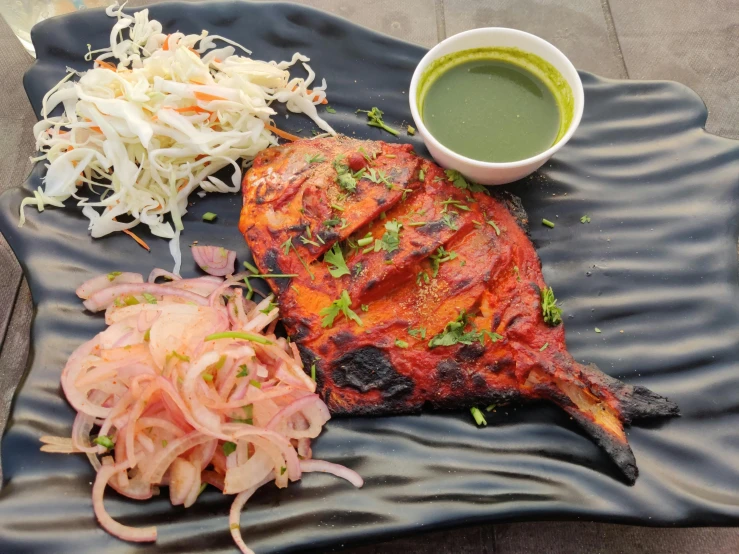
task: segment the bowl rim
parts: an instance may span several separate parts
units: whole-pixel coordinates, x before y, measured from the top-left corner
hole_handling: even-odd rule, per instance
[[[519,168],[539,163],[541,165],[567,143],[577,129],[582,118],[584,107],[584,91],[581,78],[577,70],[568,57],[552,44],[539,36],[521,30],[504,27],[485,27],[465,31],[448,37],[429,50],[419,62],[414,70],[409,89],[409,100],[412,117],[423,139],[432,142],[433,146],[448,156],[467,164],[471,164],[482,169],[492,169]],[[576,77],[576,82],[572,82],[563,75],[572,88],[576,100],[579,91],[580,102],[575,101],[575,109],[572,120],[566,132],[562,138],[546,150],[534,156],[510,162],[488,162],[468,157],[450,149],[437,140],[425,125],[418,111],[417,100],[417,89],[422,74],[426,67],[435,60],[442,56],[438,53],[443,47],[468,36],[497,34],[498,33],[517,35],[525,39],[538,44],[551,51],[554,57],[559,58],[562,63],[569,68]],[[459,52],[469,48],[460,48],[453,51]]]

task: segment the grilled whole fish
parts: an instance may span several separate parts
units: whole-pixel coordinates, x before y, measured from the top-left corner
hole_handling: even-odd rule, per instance
[[[623,427],[638,418],[678,415],[677,405],[643,387],[629,385],[603,374],[596,366],[578,364],[567,351],[561,318],[542,277],[540,261],[526,233],[526,215],[516,198],[503,194],[489,195],[460,177],[414,154],[411,146],[341,138],[304,140],[266,150],[258,156],[243,182],[244,202],[239,225],[261,272],[297,276],[267,279],[279,302],[283,323],[300,350],[307,371],[313,365],[320,393],[334,415],[375,415],[419,412],[425,403],[442,410],[518,400],[550,400],[569,413],[616,464],[630,484],[639,473]],[[336,259],[339,248],[345,269]]]

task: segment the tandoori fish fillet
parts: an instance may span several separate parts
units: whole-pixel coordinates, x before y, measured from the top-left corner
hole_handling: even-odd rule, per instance
[[[239,224],[259,269],[265,273],[295,275],[267,280],[278,297],[283,322],[291,338],[297,342],[307,370],[313,366],[320,392],[333,414],[372,415],[419,412],[426,403],[436,408],[462,408],[516,400],[549,400],[567,411],[614,461],[631,484],[639,473],[623,427],[636,418],[678,415],[677,405],[641,386],[631,386],[605,375],[593,365],[580,365],[568,354],[559,309],[543,279],[540,261],[526,233],[526,215],[514,196],[485,193],[482,188],[416,155],[410,146],[341,138],[300,141],[266,150],[258,156],[243,182],[244,204]]]

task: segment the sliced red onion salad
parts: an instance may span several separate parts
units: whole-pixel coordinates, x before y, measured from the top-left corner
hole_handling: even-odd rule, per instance
[[[270,308],[271,296],[258,303],[245,299],[233,278],[201,277],[154,284],[156,277],[168,277],[167,272],[155,269],[146,284],[140,274],[114,273],[90,279],[76,290],[92,311],[105,309],[106,330],[82,345],[71,355],[61,375],[63,392],[78,413],[70,438],[42,436],[42,452],[87,454],[97,474],[92,493],[95,516],[106,531],[123,540],[138,542],[156,541],[156,527],[136,528],[117,523],[106,511],[102,502],[106,485],[128,498],[144,500],[159,493],[159,486],[168,486],[171,504],[191,507],[207,484],[235,496],[229,517],[231,534],[242,553],[250,553],[239,530],[240,513],[248,498],[261,486],[272,481],[281,488],[309,472],[331,473],[361,488],[363,481],[356,472],[334,463],[311,460],[310,440],[316,438],[330,417],[327,407],[315,392],[315,383],[306,375],[296,347],[271,333],[279,311]]]
[[[199,245],[193,245],[191,249],[194,260],[202,270],[211,275],[223,277],[234,273],[236,254],[234,251],[228,250],[222,247]]]

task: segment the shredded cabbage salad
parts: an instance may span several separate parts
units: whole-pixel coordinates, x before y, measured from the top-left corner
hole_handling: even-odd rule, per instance
[[[277,143],[277,136],[292,137],[274,126],[270,118],[276,114],[272,103],[282,102],[288,111],[307,115],[320,129],[330,134],[336,133],[318,114],[316,106],[326,102],[326,81],[311,89],[315,76],[306,57],[296,52],[290,61],[257,61],[235,52],[251,53],[241,45],[203,30],[200,34],[163,33],[161,22],[149,19],[147,9],[128,15],[117,4],[107,8],[106,14],[117,19],[110,32],[110,47],[89,51],[85,60],[94,62],[93,69],[80,73],[68,68],[68,74],[43,97],[42,118],[32,129],[40,155],[31,161],[46,161],[47,172],[42,186],[20,204],[20,226],[25,223],[24,207],[31,204],[41,211],[48,205],[60,207],[72,196],[88,219],[91,235],[96,238],[144,224],[157,236],[170,240],[170,249],[175,261],[174,273],[179,275],[180,261],[179,239],[189,194],[199,188],[206,192],[238,192],[243,168],[262,150]],[[307,78],[291,78],[288,69],[299,62],[305,67]],[[229,184],[216,177],[214,173],[230,165],[234,169]],[[63,105],[63,115],[49,116],[57,106]],[[82,196],[85,189],[93,195]]]

